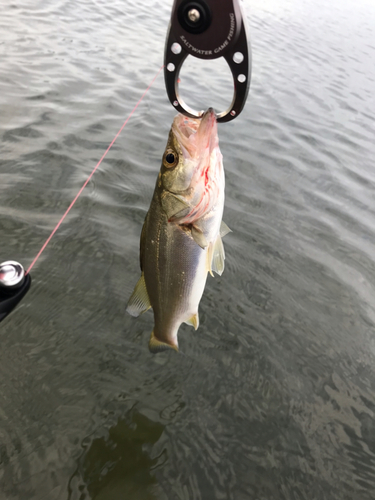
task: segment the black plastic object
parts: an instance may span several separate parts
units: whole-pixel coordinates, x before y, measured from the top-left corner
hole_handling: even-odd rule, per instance
[[[26,274],[21,285],[16,288],[8,288],[0,285],[0,322],[12,311],[21,300],[25,296],[29,289],[31,284],[31,278],[30,274]]]
[[[248,94],[251,76],[251,51],[248,39],[245,19],[239,0],[175,0],[172,8],[171,19],[166,39],[164,63],[164,71],[166,90],[170,101],[177,111],[189,117],[200,118],[203,113],[191,109],[180,97],[178,87],[179,74],[183,63],[188,55],[203,59],[215,59],[221,57],[225,58],[232,73],[234,84],[234,93],[231,105],[227,110],[217,114],[217,122],[227,122],[237,117],[244,107]]]

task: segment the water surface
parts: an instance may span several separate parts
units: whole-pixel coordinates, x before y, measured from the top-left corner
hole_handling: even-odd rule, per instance
[[[227,180],[225,220],[234,232],[225,237],[226,269],[222,277],[209,278],[201,304],[199,331],[182,325],[179,338],[183,356],[170,353],[150,356],[147,346],[154,319],[149,312],[136,320],[125,314],[125,304],[139,276],[138,261],[139,236],[174,113],[166,97],[162,75],[158,79],[33,270],[33,287],[18,308],[0,326],[0,498],[6,500],[124,500],[250,500],[373,500],[375,487],[375,340],[374,335],[375,231],[374,170],[375,6],[371,1],[245,0],[253,48],[253,78],[248,103],[238,119],[218,127]],[[0,261],[14,259],[29,265],[162,63],[171,2],[22,0],[2,6],[0,25]],[[181,74],[184,96],[190,105],[226,107],[232,91],[225,64],[203,66],[193,59]]]

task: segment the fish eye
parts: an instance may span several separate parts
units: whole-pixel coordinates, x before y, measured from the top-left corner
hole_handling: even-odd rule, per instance
[[[163,163],[166,168],[171,168],[177,165],[178,161],[178,157],[177,153],[173,150],[172,149],[168,149],[165,154]]]

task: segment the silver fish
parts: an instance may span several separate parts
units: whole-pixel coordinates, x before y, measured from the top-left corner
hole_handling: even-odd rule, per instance
[[[154,312],[154,325],[149,344],[150,351],[154,353],[171,348],[178,351],[178,329],[183,322],[198,328],[199,324],[198,308],[205,286],[208,272],[222,275],[225,256],[221,238],[230,231],[222,220],[225,182],[222,158],[219,148],[216,117],[211,107],[205,113],[201,119],[193,119],[180,115],[176,116],[172,125],[151,204],[143,226],[140,245],[140,261],[142,274],[127,305],[127,312],[136,317],[152,307]]]

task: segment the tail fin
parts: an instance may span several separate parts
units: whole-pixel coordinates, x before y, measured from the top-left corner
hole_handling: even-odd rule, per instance
[[[161,341],[154,335],[154,331],[152,331],[149,343],[149,348],[150,352],[154,354],[171,349],[174,350],[178,351],[178,345],[176,344],[171,344]]]

